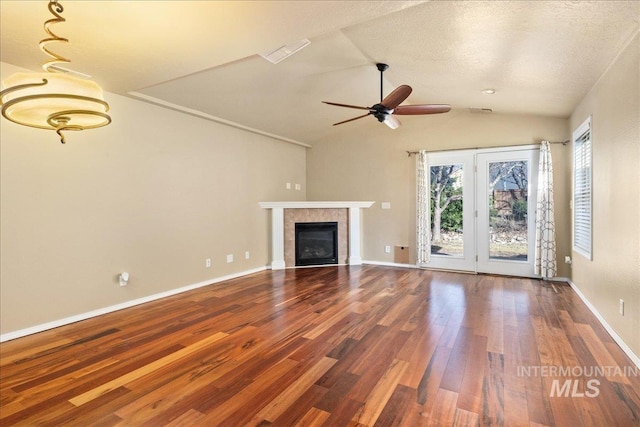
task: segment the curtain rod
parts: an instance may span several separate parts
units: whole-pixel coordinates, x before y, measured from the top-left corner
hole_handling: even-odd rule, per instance
[[[502,148],[518,146],[531,145],[536,145],[534,144],[516,144],[518,145],[502,146],[498,146],[476,147],[462,148],[452,149],[448,149],[429,151],[429,153],[433,153],[451,151],[457,151],[479,149],[487,149]],[[571,140],[563,140],[565,141],[560,141],[548,142],[551,144],[561,144],[564,146],[568,144]],[[408,157],[410,157],[419,153],[419,151],[407,151]]]

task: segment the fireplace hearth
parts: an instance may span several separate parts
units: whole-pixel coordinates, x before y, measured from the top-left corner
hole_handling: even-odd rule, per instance
[[[301,266],[338,264],[338,222],[312,222],[310,223],[295,223],[295,266]]]

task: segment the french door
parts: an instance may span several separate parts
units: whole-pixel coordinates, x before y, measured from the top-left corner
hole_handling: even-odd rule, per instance
[[[464,271],[475,271],[476,267],[475,236],[475,189],[474,185],[475,177],[475,160],[473,152],[458,151],[433,153],[428,155],[429,174],[431,226],[431,256],[430,267]]]
[[[539,151],[536,147],[528,146],[494,150],[468,150],[433,153],[428,155],[431,202],[430,206],[432,239],[430,267],[455,270],[534,277],[534,254],[536,190]]]

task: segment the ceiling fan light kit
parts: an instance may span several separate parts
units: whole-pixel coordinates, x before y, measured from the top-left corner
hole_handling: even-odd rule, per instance
[[[333,124],[334,126],[346,123],[372,115],[380,122],[385,124],[392,129],[396,129],[402,124],[394,115],[419,115],[445,113],[451,110],[451,106],[447,104],[425,104],[400,106],[400,104],[411,94],[412,88],[407,85],[402,85],[398,87],[385,97],[383,91],[383,73],[390,67],[386,64],[377,62],[376,66],[380,73],[380,102],[370,107],[364,107],[325,101],[321,101],[325,104],[354,109],[367,110],[368,113]]]
[[[48,50],[46,45],[52,42],[68,42],[68,40],[57,36],[49,29],[50,25],[66,21],[60,14],[65,10],[57,0],[49,0],[48,9],[55,17],[46,21],[43,28],[50,37],[40,41],[39,46],[42,51],[53,59],[43,65],[44,73],[15,73],[2,82],[3,89],[0,94],[1,115],[14,123],[30,127],[51,130],[55,130],[64,145],[65,139],[62,131],[76,131],[101,127],[109,124],[112,120],[108,114],[109,106],[103,97],[103,92],[98,83],[78,76],[82,73],[71,72],[57,65],[59,63],[69,63],[69,60]]]

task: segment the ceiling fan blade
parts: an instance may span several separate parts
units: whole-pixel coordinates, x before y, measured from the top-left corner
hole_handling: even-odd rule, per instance
[[[401,85],[393,91],[382,100],[380,104],[386,108],[392,110],[399,106],[410,94],[412,92],[412,88],[407,85]]]
[[[367,107],[356,106],[352,105],[337,103],[332,102],[322,101],[324,103],[330,105],[343,107],[371,111],[371,108]]]
[[[397,129],[401,124],[401,122],[395,117],[389,114],[387,114],[383,122],[384,123],[389,127],[392,129]]]
[[[368,113],[363,115],[343,121],[333,124],[333,126],[339,125],[342,124],[356,120],[362,118],[366,117],[372,113]]]
[[[394,109],[393,114],[398,115],[417,115],[432,114],[445,113],[451,111],[451,106],[446,104],[425,104],[421,105],[411,105],[399,106]]]

